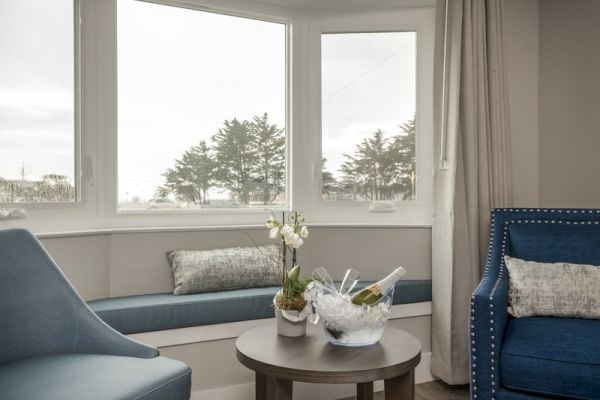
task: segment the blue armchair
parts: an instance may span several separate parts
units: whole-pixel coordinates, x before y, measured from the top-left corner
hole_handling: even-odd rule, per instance
[[[120,399],[169,400],[190,399],[191,369],[185,364],[159,356],[158,350],[130,339],[109,327],[91,311],[40,244],[29,232],[19,229],[0,230],[0,399],[54,399],[58,400],[85,399]]]
[[[540,317],[513,318],[507,314],[509,281],[503,255],[540,262],[565,262],[600,265],[600,210],[582,209],[497,209],[492,212],[490,238],[487,262],[483,278],[471,298],[469,351],[471,379],[471,399],[487,400],[492,399],[504,400],[509,399],[519,400],[553,398],[600,399],[600,320]]]

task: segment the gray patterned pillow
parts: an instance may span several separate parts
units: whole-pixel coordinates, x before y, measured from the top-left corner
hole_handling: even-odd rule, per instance
[[[600,319],[600,267],[591,265],[560,263],[544,263],[524,260],[505,256],[505,261],[509,274],[509,303],[508,312],[515,317],[544,316],[596,319]]]
[[[207,292],[229,289],[275,286],[281,285],[281,271],[279,267],[279,248],[275,244],[265,246],[239,247],[200,251],[174,250],[167,253],[167,258],[173,271],[175,286],[173,293],[176,295]]]

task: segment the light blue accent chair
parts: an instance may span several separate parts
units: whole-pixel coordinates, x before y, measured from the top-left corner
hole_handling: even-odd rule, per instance
[[[0,230],[0,399],[37,400],[41,399],[50,400],[93,399],[114,400],[118,399],[171,400],[190,399],[191,369],[183,363],[160,356],[157,349],[132,340],[109,327],[88,307],[36,238],[26,230],[18,229]]]

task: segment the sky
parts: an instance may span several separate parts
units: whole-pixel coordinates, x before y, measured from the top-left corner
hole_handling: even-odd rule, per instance
[[[139,195],[142,200],[152,198],[155,188],[165,183],[162,175],[185,150],[216,133],[226,119],[248,119],[267,111],[271,122],[285,127],[285,25],[130,0],[118,0],[118,145],[119,197],[121,201]],[[28,178],[35,179],[46,173],[58,173],[73,177],[73,63],[72,0],[1,0],[0,5],[0,177],[19,178],[23,164]],[[411,32],[336,34],[322,35],[323,152],[328,161],[328,169],[335,174],[344,159],[342,154],[353,152],[355,144],[379,128],[390,135],[399,132],[398,126],[412,117],[415,111],[415,34]]]
[[[286,29],[284,24],[266,22],[128,0],[119,0],[118,5],[119,175],[119,195],[121,199],[137,194],[145,198],[151,197],[156,187],[165,183],[162,175],[183,152],[203,139],[207,140],[223,126],[223,121],[234,118],[250,120],[254,116],[267,112],[271,122],[285,128],[285,55]]]
[[[327,160],[327,169],[335,175],[339,175],[338,168],[345,160],[343,154],[353,154],[356,145],[377,130],[381,129],[389,136],[400,133],[398,126],[413,118],[416,108],[415,76],[416,64],[416,34],[412,32],[384,32],[380,33],[350,33],[322,35],[321,46],[322,76],[322,154]]]

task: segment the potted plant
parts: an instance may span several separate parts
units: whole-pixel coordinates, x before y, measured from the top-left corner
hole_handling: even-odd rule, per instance
[[[304,218],[299,212],[295,211],[289,214],[289,221],[285,224],[285,212],[281,223],[272,214],[266,224],[270,228],[269,237],[275,240],[279,240],[281,244],[281,252],[282,288],[275,296],[273,300],[276,316],[278,335],[295,337],[305,335],[307,318],[310,311],[310,307],[304,295],[306,287],[311,282],[300,276],[300,268],[297,264],[297,251],[304,244],[304,239],[308,237],[309,232],[304,222]],[[288,271],[288,253],[291,253],[291,267]]]

